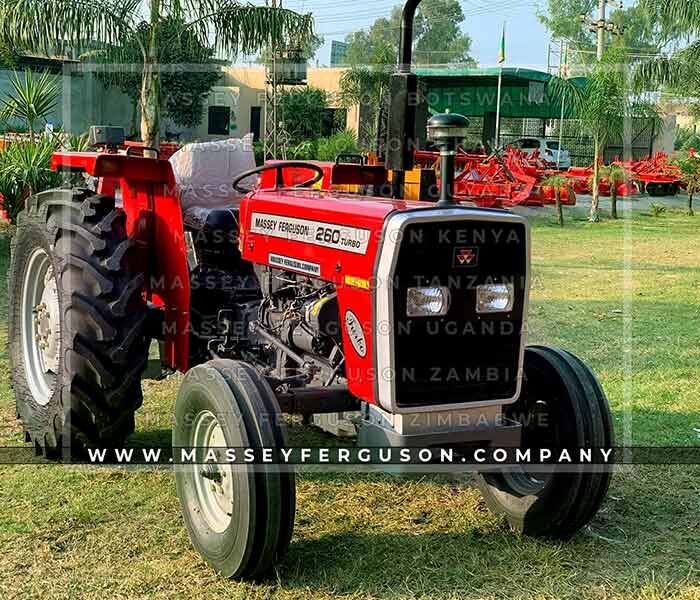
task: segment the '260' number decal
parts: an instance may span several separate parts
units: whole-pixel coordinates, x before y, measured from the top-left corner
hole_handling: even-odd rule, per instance
[[[337,244],[340,242],[341,235],[341,231],[337,229],[323,227],[319,227],[316,233],[315,240],[319,242],[324,242],[328,243]]]

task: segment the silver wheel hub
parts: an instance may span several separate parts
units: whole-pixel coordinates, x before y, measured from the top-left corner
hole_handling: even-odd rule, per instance
[[[59,368],[60,344],[60,307],[56,279],[49,255],[39,247],[30,255],[25,273],[22,291],[22,345],[24,364],[29,388],[35,401],[41,405],[46,405],[51,398]]]
[[[231,522],[234,506],[233,473],[231,465],[225,464],[206,463],[192,466],[195,470],[194,485],[201,513],[210,528],[217,533],[224,532]],[[198,414],[193,427],[193,447],[204,450],[217,448],[222,449],[227,446],[223,431],[215,415],[209,411],[204,411]]]

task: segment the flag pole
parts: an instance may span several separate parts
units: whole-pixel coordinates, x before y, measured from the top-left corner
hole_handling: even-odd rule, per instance
[[[503,26],[501,42],[499,50],[499,71],[497,93],[496,122],[495,149],[500,148],[500,129],[502,82],[503,63],[505,60],[505,21]]]
[[[559,134],[557,160],[557,169],[560,169],[560,163],[562,150],[563,134],[563,125],[565,102],[565,94],[562,94],[559,127]],[[564,78],[568,78],[568,47],[566,46],[566,42],[562,41],[560,49],[560,77],[563,71]]]

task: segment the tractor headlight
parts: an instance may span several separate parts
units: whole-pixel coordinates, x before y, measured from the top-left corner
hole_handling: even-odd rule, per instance
[[[449,308],[450,300],[450,293],[448,288],[444,287],[412,287],[407,289],[407,316],[411,317],[434,316],[441,316],[446,314]]]
[[[476,313],[487,313],[508,312],[512,310],[514,302],[514,286],[511,284],[486,284],[477,286],[476,303]]]

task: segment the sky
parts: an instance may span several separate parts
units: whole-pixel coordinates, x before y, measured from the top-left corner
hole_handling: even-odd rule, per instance
[[[472,55],[482,67],[497,65],[498,46],[504,21],[506,25],[506,65],[546,69],[548,44],[551,37],[536,17],[536,3],[517,0],[460,0],[466,18],[461,27],[472,39]],[[317,32],[326,39],[316,57],[321,65],[328,65],[330,61],[331,40],[343,41],[349,32],[368,28],[377,18],[389,15],[393,6],[402,4],[401,0],[379,0],[360,2],[349,0],[285,0],[283,7],[302,12],[313,12],[315,19]]]

